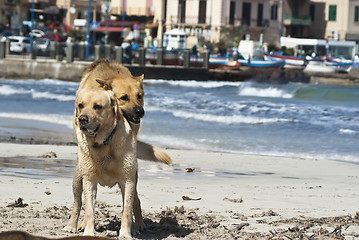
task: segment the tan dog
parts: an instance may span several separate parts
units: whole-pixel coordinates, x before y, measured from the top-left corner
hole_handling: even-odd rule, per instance
[[[128,69],[122,65],[110,59],[100,59],[91,64],[85,71],[81,80],[78,90],[87,89],[96,89],[100,87],[114,92],[118,100],[118,104],[122,111],[125,118],[127,119],[136,135],[139,133],[141,119],[144,115],[144,99],[143,76],[134,77]],[[165,163],[166,164],[170,164],[172,159],[163,151],[158,147],[139,141],[137,143],[137,157],[141,159]]]
[[[78,90],[75,105],[74,123],[78,144],[78,161],[73,182],[74,203],[70,220],[64,230],[73,232],[77,230],[77,224],[82,203],[82,192],[84,193],[85,207],[84,221],[80,227],[84,229],[84,235],[94,235],[94,207],[98,184],[105,186],[112,187],[118,183],[122,192],[123,204],[123,210],[121,222],[120,237],[126,237],[131,238],[132,212],[132,208],[135,216],[135,223],[138,229],[143,229],[144,225],[141,212],[140,202],[138,198],[136,189],[137,179],[136,136],[131,127],[119,108],[113,92],[100,89],[92,89],[87,88]]]

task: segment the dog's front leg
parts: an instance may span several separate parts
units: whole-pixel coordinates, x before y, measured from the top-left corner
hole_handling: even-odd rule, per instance
[[[131,238],[132,213],[133,205],[134,201],[135,185],[135,181],[136,180],[132,179],[131,180],[127,180],[124,182],[120,183],[123,199],[123,209],[121,221],[121,225],[119,237],[122,238]]]
[[[82,175],[81,177],[78,170],[76,170],[72,185],[73,189],[74,201],[71,216],[69,221],[66,227],[63,228],[64,231],[72,232],[76,232],[77,229],[77,225],[80,212],[82,203],[82,194],[83,190],[82,181]]]
[[[93,236],[94,234],[94,215],[95,201],[97,190],[97,183],[90,180],[84,177],[83,182],[85,206],[85,213],[84,220],[85,226],[84,231],[84,235],[88,235]]]
[[[136,229],[137,227],[136,231],[142,231],[146,228],[145,227],[143,220],[141,207],[141,203],[138,196],[137,188],[138,174],[138,170],[136,173],[136,182],[134,194],[134,199],[133,210],[135,221]]]

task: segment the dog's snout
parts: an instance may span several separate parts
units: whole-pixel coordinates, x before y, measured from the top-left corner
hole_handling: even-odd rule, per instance
[[[80,115],[78,119],[80,123],[80,124],[84,124],[88,123],[88,119],[89,120],[87,115]]]
[[[133,110],[135,111],[135,115],[140,118],[142,118],[143,117],[145,112],[144,111],[143,107],[137,107]]]

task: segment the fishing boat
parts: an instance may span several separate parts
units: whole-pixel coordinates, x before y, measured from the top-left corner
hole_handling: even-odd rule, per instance
[[[307,65],[303,71],[310,72],[333,73],[334,72],[344,73],[348,73],[354,65],[355,66],[356,66],[353,62],[352,60],[340,59],[312,59],[314,60],[309,60]]]
[[[284,53],[264,53],[266,57],[268,57],[275,60],[284,60],[285,62],[284,68],[299,69],[303,69],[305,68],[307,64],[307,59],[306,61],[305,57],[300,57],[285,55],[282,54]]]
[[[241,66],[246,66],[256,68],[282,68],[285,64],[285,60],[263,59],[250,58],[246,59],[242,58],[239,58],[237,61],[239,62]]]
[[[239,65],[244,66],[256,68],[280,68],[284,66],[285,62],[285,60],[281,59],[277,60],[270,57],[266,57],[264,54],[264,50],[262,44],[259,42],[254,41],[250,40],[241,40],[238,47],[238,59],[237,61],[241,64]]]

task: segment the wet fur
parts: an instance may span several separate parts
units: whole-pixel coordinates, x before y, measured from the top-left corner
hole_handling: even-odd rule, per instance
[[[122,191],[123,205],[123,209],[121,222],[120,237],[131,238],[132,216],[134,212],[136,228],[141,231],[144,227],[141,211],[140,202],[137,195],[137,175],[136,136],[128,122],[124,117],[118,106],[117,101],[112,92],[101,89],[86,89],[78,90],[75,102],[74,126],[78,144],[78,161],[73,182],[73,186],[74,202],[71,216],[68,225],[63,229],[70,232],[74,232],[78,229],[84,229],[84,235],[94,235],[94,206],[96,198],[97,189],[97,185],[112,187],[117,184]],[[77,225],[82,203],[82,193],[84,194],[85,208],[84,220],[80,226]],[[95,145],[103,143],[111,135],[111,139],[105,144],[99,147]],[[83,121],[85,115],[88,121]],[[89,129],[98,129],[91,131]]]
[[[133,118],[136,114],[133,112],[140,107],[143,108],[144,102],[143,75],[136,77],[132,76],[131,72],[124,66],[110,59],[101,59],[92,63],[85,71],[79,85],[78,91],[84,89],[94,89],[101,88],[113,91],[118,101],[118,104],[124,114]],[[165,163],[169,165],[172,161],[169,155],[159,148],[141,141],[137,141],[137,157],[141,159],[146,160]],[[137,137],[140,128],[140,124],[134,124],[130,122],[131,127]],[[128,99],[127,101],[120,99],[127,95]],[[138,96],[142,96],[139,100]]]

